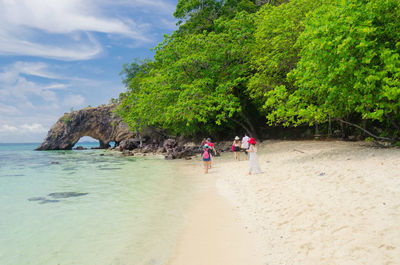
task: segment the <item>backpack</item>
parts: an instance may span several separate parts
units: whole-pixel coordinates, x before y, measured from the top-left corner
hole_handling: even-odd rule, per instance
[[[209,159],[210,158],[209,154],[207,150],[204,150],[203,157],[205,159]]]

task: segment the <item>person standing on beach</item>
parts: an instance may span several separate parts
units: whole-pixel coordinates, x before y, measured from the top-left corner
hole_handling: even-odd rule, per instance
[[[204,166],[204,173],[207,174],[210,166],[211,160],[211,156],[210,152],[209,147],[206,143],[202,148],[202,158]]]
[[[217,155],[216,154],[216,151],[214,145],[211,141],[211,138],[207,138],[207,144],[210,150],[210,154],[211,160],[209,164],[209,168],[211,168],[211,164],[213,163],[213,156]],[[214,155],[211,154],[211,150],[213,151]]]
[[[248,141],[250,140],[250,137],[249,137],[245,134],[243,138],[242,139],[241,149],[243,149],[243,152],[244,150],[246,160],[248,160],[248,153],[249,145]]]
[[[234,152],[234,156],[235,160],[241,161],[240,160],[240,146],[241,146],[240,142],[240,138],[237,136],[236,136],[233,142],[232,147],[232,151]]]
[[[256,142],[254,138],[249,138],[251,139],[247,142],[250,144],[249,151],[249,175],[251,175],[253,173],[260,173],[262,172],[260,168],[257,155],[257,151]]]

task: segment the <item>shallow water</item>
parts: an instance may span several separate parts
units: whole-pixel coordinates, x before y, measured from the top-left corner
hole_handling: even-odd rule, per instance
[[[37,144],[0,145],[0,265],[11,265],[30,264],[34,265],[55,264],[145,264],[160,265],[165,263],[176,240],[176,235],[182,224],[184,210],[193,193],[194,187],[192,179],[178,172],[179,162],[168,161],[158,158],[115,157],[108,152],[100,150],[66,151],[32,151]]]

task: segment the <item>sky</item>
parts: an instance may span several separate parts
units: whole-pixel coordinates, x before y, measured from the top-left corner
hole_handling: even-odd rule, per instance
[[[50,128],[65,112],[108,103],[111,98],[117,98],[119,94],[125,90],[119,74],[124,63],[129,63],[136,59],[152,58],[154,54],[151,49],[161,42],[164,34],[170,34],[177,28],[173,13],[178,0],[0,0],[0,143],[41,142]]]

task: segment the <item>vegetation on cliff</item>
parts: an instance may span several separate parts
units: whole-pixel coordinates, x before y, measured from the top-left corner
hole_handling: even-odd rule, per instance
[[[123,72],[128,90],[121,97],[118,112],[131,128],[138,131],[148,126],[157,126],[173,134],[194,135],[201,133],[217,134],[233,128],[239,128],[256,137],[261,128],[267,126],[293,126],[318,124],[320,129],[330,133],[333,125],[340,128],[344,134],[349,125],[360,133],[383,139],[399,139],[400,110],[400,2],[396,0],[351,0],[345,1],[323,0],[262,1],[238,0],[179,0],[174,16],[179,20],[179,28],[155,48],[154,60],[138,61],[124,67]]]

